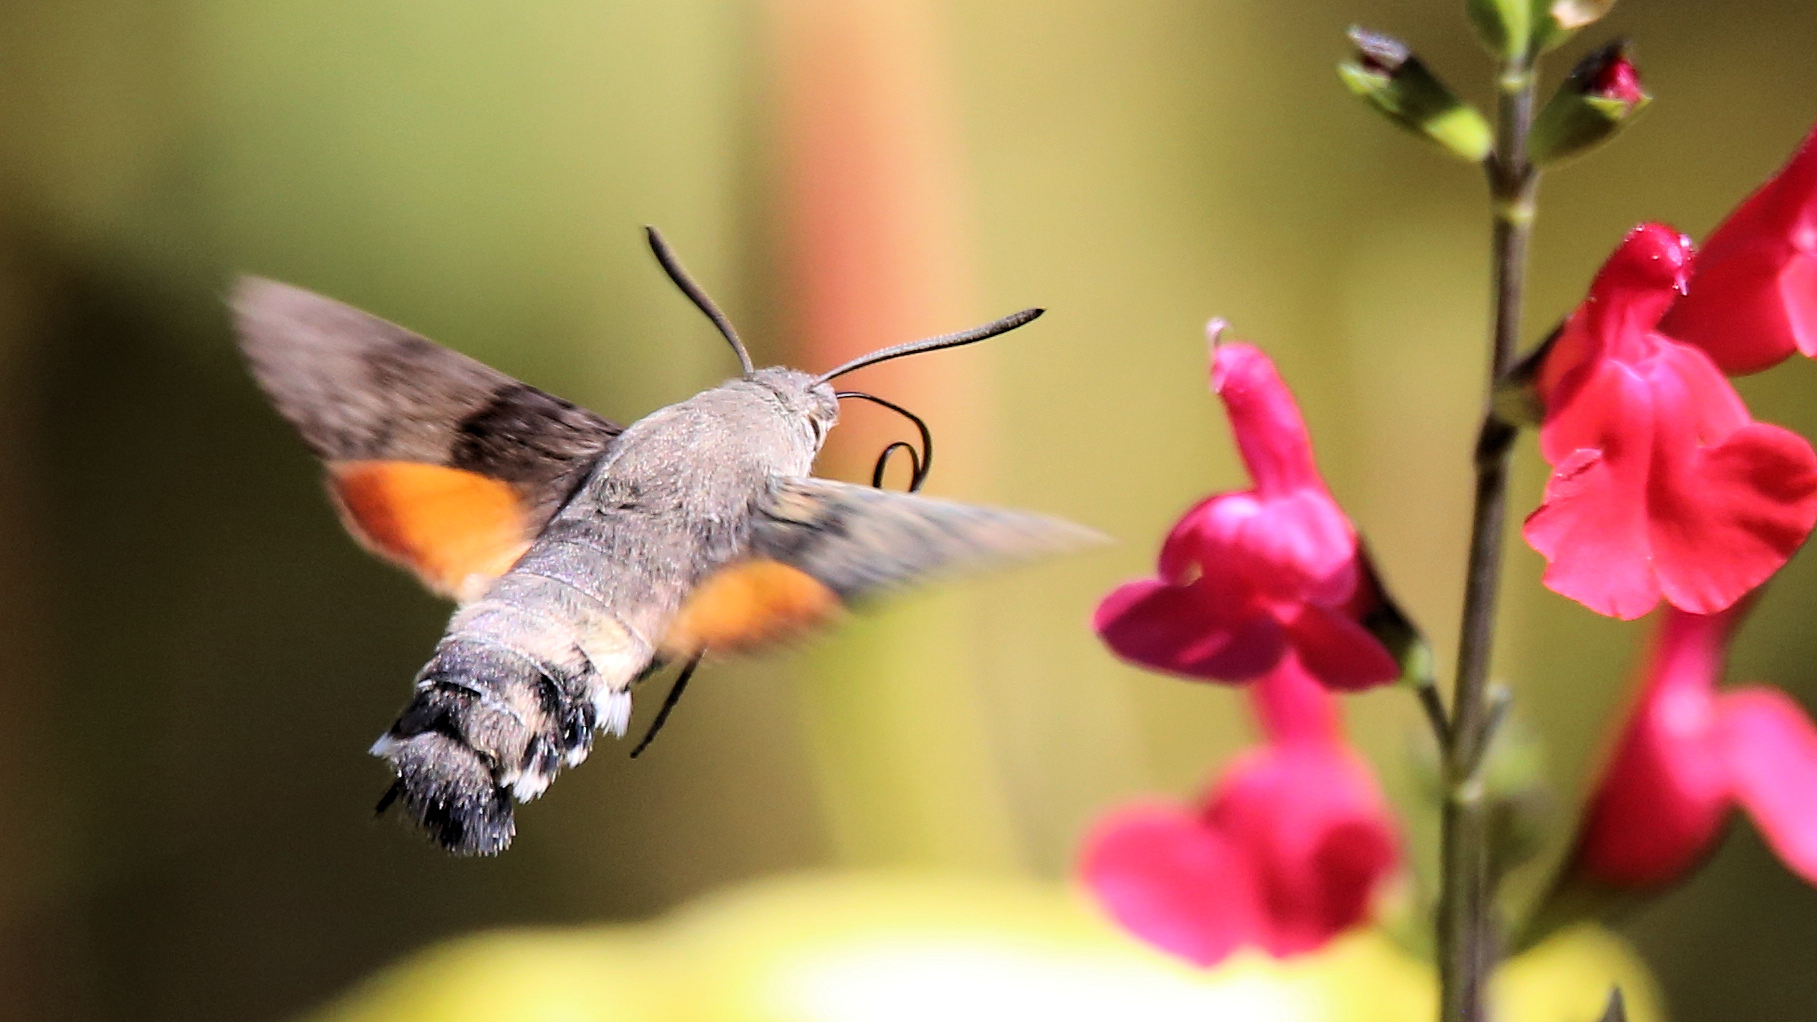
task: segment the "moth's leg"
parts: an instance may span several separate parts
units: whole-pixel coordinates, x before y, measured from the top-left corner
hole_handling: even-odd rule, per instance
[[[696,653],[685,663],[669,691],[663,703],[645,735],[631,753],[631,758],[637,758],[644,752],[664,726],[670,714],[678,703],[702,657],[702,653]]]

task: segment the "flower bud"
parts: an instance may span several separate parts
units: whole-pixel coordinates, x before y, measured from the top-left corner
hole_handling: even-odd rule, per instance
[[[1614,6],[1615,0],[1534,0],[1533,39],[1535,52],[1552,49],[1570,38],[1577,30],[1598,20],[1607,14]]]
[[[1468,162],[1482,162],[1492,149],[1492,130],[1481,114],[1460,99],[1416,58],[1404,43],[1393,37],[1354,27],[1347,33],[1358,49],[1354,58],[1339,64],[1339,73],[1346,86],[1397,124],[1430,140],[1446,151]]]
[[[1531,46],[1534,8],[1545,0],[1466,0],[1466,11],[1490,52],[1501,58],[1523,57]]]
[[[1583,57],[1535,120],[1528,137],[1529,157],[1535,165],[1555,164],[1587,153],[1608,139],[1629,122],[1652,100],[1644,89],[1624,41],[1617,41]]]
[[[1489,50],[1502,59],[1524,61],[1532,55],[1555,47],[1568,39],[1579,29],[1601,18],[1613,7],[1615,0],[1466,0],[1466,11]]]

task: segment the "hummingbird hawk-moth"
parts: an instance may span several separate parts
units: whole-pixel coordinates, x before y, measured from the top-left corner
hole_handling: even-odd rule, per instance
[[[703,654],[758,650],[825,624],[846,606],[883,595],[935,574],[1061,550],[1091,539],[1090,532],[1058,520],[813,477],[810,465],[839,417],[839,397],[830,381],[848,371],[891,358],[968,343],[1015,328],[1040,314],[1032,309],[970,331],[886,348],[819,375],[782,367],[756,369],[730,324],[650,229],[649,241],[664,269],[731,343],[744,371],[737,377],[623,427],[374,316],[296,286],[243,277],[231,299],[240,344],[258,384],[326,467],[328,495],[348,530],[366,549],[413,572],[430,589],[459,603],[403,712],[371,749],[396,775],[379,808],[398,803],[439,845],[457,854],[495,854],[516,833],[512,804],[537,798],[561,769],[586,759],[597,729],[622,737],[629,725],[632,685],[670,662],[684,665],[660,721]]]

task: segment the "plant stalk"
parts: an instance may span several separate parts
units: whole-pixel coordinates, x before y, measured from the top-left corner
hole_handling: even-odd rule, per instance
[[[1437,924],[1441,1022],[1486,1022],[1485,992],[1498,951],[1490,917],[1493,896],[1488,875],[1487,820],[1481,772],[1494,727],[1488,688],[1505,519],[1508,455],[1518,430],[1493,412],[1493,389],[1512,367],[1519,336],[1522,298],[1537,176],[1526,155],[1526,137],[1533,117],[1534,75],[1530,57],[1504,63],[1499,80],[1495,151],[1486,162],[1493,210],[1493,320],[1487,401],[1475,453],[1475,497],[1456,678],[1444,756],[1446,796],[1441,819],[1441,885]]]

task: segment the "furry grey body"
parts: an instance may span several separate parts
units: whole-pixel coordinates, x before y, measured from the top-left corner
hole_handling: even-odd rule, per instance
[[[701,580],[748,553],[753,523],[783,480],[805,476],[838,411],[831,387],[793,369],[765,369],[657,411],[624,430],[519,561],[477,600],[460,608],[417,681],[415,698],[373,751],[390,761],[399,776],[395,794],[450,849],[474,854],[498,851],[512,835],[511,799],[527,800],[541,794],[560,767],[586,758],[596,726],[622,736],[630,717],[630,684],[654,664],[666,625]]]

